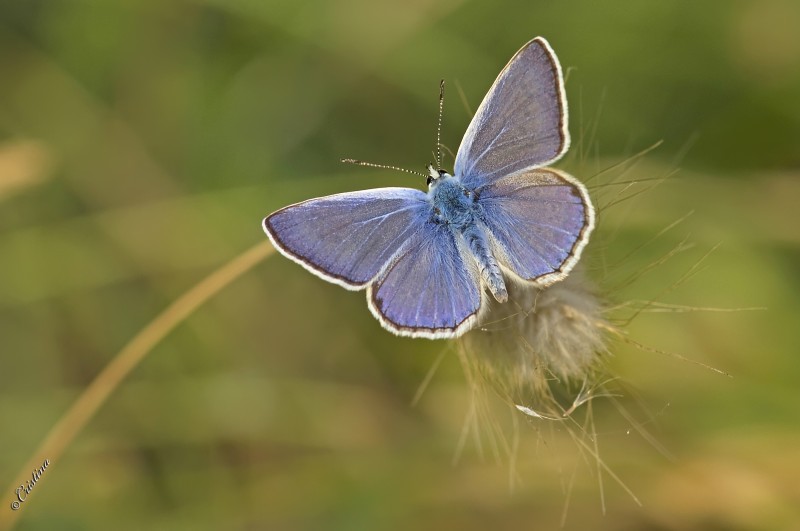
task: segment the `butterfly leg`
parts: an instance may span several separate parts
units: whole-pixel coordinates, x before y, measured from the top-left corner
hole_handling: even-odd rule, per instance
[[[462,233],[469,248],[477,262],[480,274],[495,299],[499,302],[506,302],[508,298],[507,290],[499,264],[489,248],[485,234],[477,225],[470,225]]]

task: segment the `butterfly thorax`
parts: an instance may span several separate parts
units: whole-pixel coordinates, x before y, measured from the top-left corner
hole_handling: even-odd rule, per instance
[[[474,224],[475,208],[474,194],[462,185],[459,178],[443,173],[441,177],[432,182],[428,194],[428,198],[433,207],[433,222],[445,224],[458,231],[462,231],[468,226]]]
[[[440,176],[430,182],[428,199],[432,206],[432,219],[434,223],[446,225],[453,231],[455,237],[466,245],[473,257],[483,279],[493,296],[500,302],[507,301],[507,292],[501,270],[496,258],[492,252],[485,227],[481,220],[480,209],[476,201],[475,193],[462,185],[461,179],[440,171]]]

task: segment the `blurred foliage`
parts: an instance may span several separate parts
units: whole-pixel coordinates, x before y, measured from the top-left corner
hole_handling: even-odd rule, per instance
[[[362,296],[325,283],[278,256],[234,283],[160,344],[115,394],[60,461],[51,465],[24,507],[19,529],[462,529],[556,527],[564,514],[567,529],[784,529],[800,527],[799,328],[800,208],[800,5],[795,0],[642,2],[414,0],[410,2],[249,0],[7,0],[0,3],[0,481],[4,488],[47,431],[121,346],[181,292],[262,238],[261,217],[284,204],[337,191],[388,185],[424,186],[405,175],[343,166],[337,160],[349,156],[420,169],[432,156],[438,79],[449,80],[442,139],[454,151],[473,110],[502,66],[521,45],[536,35],[547,36],[567,70],[574,148],[564,167],[584,178],[663,139],[625,178],[650,179],[682,168],[675,178],[601,212],[601,226],[584,261],[610,301],[653,298],[694,307],[766,307],[761,311],[642,314],[628,328],[637,341],[721,368],[734,376],[729,379],[677,359],[614,343],[609,364],[635,391],[621,400],[638,421],[627,420],[609,402],[592,403],[602,459],[644,504],[642,508],[556,424],[510,421],[502,408],[496,420],[512,441],[514,422],[521,423],[516,461],[495,457],[485,434],[481,451],[470,439],[457,465],[451,464],[471,396],[451,351],[417,406],[409,403],[444,343],[395,338],[382,330],[368,312]],[[695,247],[616,289],[621,280],[658,260],[687,235]],[[635,435],[641,422],[673,458]],[[599,205],[615,203],[614,190],[595,185]],[[693,216],[647,245],[657,233],[692,210]],[[671,287],[719,243],[692,278]],[[2,492],[0,510],[8,510],[14,492]]]

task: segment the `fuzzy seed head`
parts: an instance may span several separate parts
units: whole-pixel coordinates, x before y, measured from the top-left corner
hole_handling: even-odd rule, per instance
[[[509,284],[509,301],[503,304],[493,302],[481,323],[460,340],[460,352],[468,377],[474,384],[482,382],[488,383],[516,404],[543,403],[551,407],[558,388],[568,392],[572,384],[584,384],[592,378],[598,366],[601,353],[605,352],[605,322],[602,316],[603,306],[588,282],[579,271],[573,271],[566,279],[541,289],[521,284]]]

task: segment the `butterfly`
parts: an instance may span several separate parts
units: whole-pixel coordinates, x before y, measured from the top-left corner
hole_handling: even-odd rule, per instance
[[[398,335],[433,339],[458,337],[473,327],[488,306],[490,296],[499,302],[508,301],[507,282],[520,282],[543,288],[565,278],[578,261],[594,227],[595,212],[585,186],[566,172],[545,167],[563,157],[570,144],[562,67],[547,40],[538,36],[523,46],[504,67],[474,115],[458,150],[452,175],[433,163],[427,165],[427,193],[416,189],[393,187],[342,193],[290,205],[267,216],[262,225],[273,245],[284,255],[320,277],[350,290],[366,289],[368,307],[384,328]],[[443,98],[440,92],[440,122]]]

